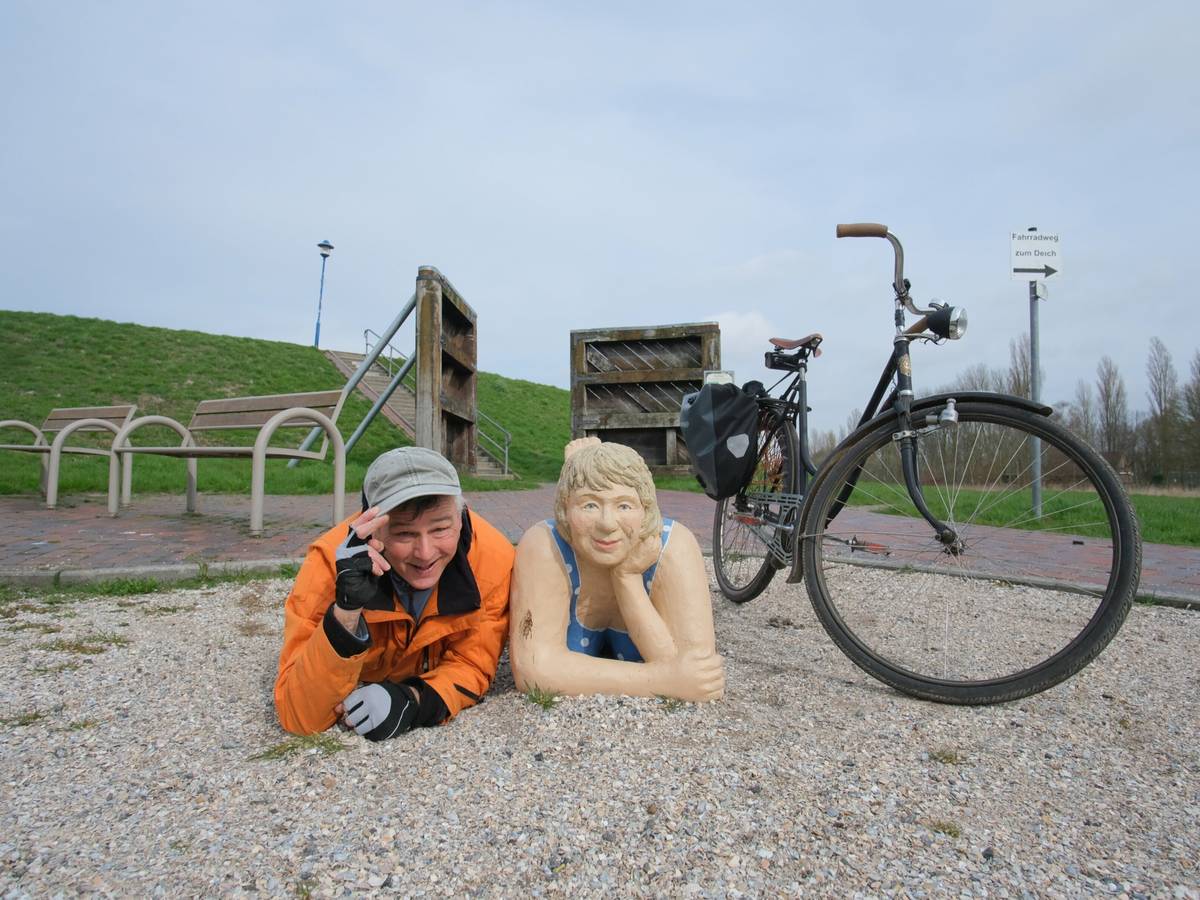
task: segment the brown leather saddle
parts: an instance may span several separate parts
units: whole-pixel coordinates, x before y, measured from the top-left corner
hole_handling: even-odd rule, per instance
[[[818,348],[824,337],[819,333],[813,333],[805,337],[795,340],[774,337],[769,339],[770,344],[781,350],[795,350],[801,348],[806,348],[814,358],[819,357],[822,351]]]

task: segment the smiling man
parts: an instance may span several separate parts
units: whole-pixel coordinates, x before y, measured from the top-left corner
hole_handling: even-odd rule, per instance
[[[445,458],[430,449],[407,447],[386,452],[372,463],[363,482],[363,513],[329,531],[311,545],[285,607],[284,640],[275,688],[275,703],[281,726],[296,734],[321,732],[337,722],[376,742],[394,737],[414,727],[439,724],[479,701],[492,683],[507,630],[509,591],[514,552],[511,543],[483,518],[465,508],[457,472]]]

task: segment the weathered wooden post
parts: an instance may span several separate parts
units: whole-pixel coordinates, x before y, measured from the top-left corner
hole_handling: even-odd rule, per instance
[[[477,357],[476,314],[444,276],[432,265],[419,268],[416,285],[417,311],[416,332],[417,356],[416,445],[438,450],[457,466],[472,470],[476,467],[476,363]]]

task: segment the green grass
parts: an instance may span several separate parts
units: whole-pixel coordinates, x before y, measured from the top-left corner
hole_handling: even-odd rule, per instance
[[[690,475],[655,475],[654,480],[657,490],[674,490],[701,493],[702,489],[694,476]]]
[[[557,704],[559,697],[557,693],[543,690],[535,685],[530,687],[524,692],[524,696],[527,701],[538,706],[544,710],[551,710]]]
[[[137,403],[139,415],[162,414],[187,424],[197,403],[205,399],[341,388],[346,380],[319,351],[309,346],[59,315],[0,310],[0,416],[40,424],[52,408]],[[514,434],[510,465],[522,477],[503,483],[463,477],[467,490],[528,488],[557,478],[563,445],[569,440],[570,400],[566,390],[481,372],[476,383],[479,407]],[[303,463],[290,470],[282,460],[267,461],[265,489],[270,494],[321,494],[332,490],[332,467],[326,463]],[[347,457],[346,494],[353,499],[370,462],[383,451],[412,442],[382,417],[375,419]],[[133,491],[179,493],[185,488],[185,461],[145,456],[134,460]],[[250,460],[199,459],[198,486],[202,492],[248,493],[250,482]],[[59,494],[107,491],[107,460],[77,455],[63,457]],[[32,493],[38,490],[39,462],[33,454],[0,453],[0,494]],[[349,398],[337,424],[347,438],[367,414],[371,404],[358,393]],[[163,427],[148,427],[134,435],[135,443],[177,442],[175,433]],[[297,446],[308,429],[285,429],[276,434],[276,444]],[[253,441],[254,432],[222,431],[216,442]],[[23,442],[27,435],[12,429],[0,433],[1,442]],[[103,442],[104,434],[72,437]]]
[[[35,723],[45,717],[43,713],[35,710],[10,717],[0,718],[0,726],[7,727],[24,727]]]
[[[293,755],[312,752],[324,755],[330,755],[348,749],[336,735],[326,733],[292,737],[257,754],[252,755],[248,759],[252,761],[264,761],[284,759]]]
[[[477,402],[480,409],[496,420],[513,435],[509,466],[522,477],[516,480],[496,482],[469,478],[464,479],[464,487],[470,490],[509,489],[535,486],[539,483],[556,482],[561,468],[563,447],[570,441],[570,394],[566,390],[480,371],[477,382]]]
[[[50,612],[79,600],[100,597],[125,597],[145,595],[170,590],[198,589],[221,584],[253,583],[272,578],[294,578],[298,570],[296,564],[281,565],[276,573],[242,572],[208,575],[168,582],[150,578],[125,579],[54,586],[22,586],[0,582],[0,619],[10,618],[18,612]],[[166,614],[194,609],[194,604],[190,606],[159,606],[146,609],[147,614]],[[133,608],[139,603],[117,600],[118,606]]]
[[[86,655],[97,655],[105,652],[111,647],[125,646],[130,643],[129,639],[111,632],[99,632],[90,634],[76,640],[64,639],[57,639],[39,644],[37,648],[48,650]]]
[[[929,824],[931,831],[944,834],[952,838],[956,839],[960,837],[962,833],[962,829],[960,825],[953,821],[949,820],[934,819]]]
[[[940,748],[929,751],[929,757],[935,761],[947,765],[960,765],[964,763],[966,758],[963,754],[956,750],[949,748]]]
[[[1200,547],[1200,497],[1182,497],[1140,494],[1135,493],[1130,497],[1141,526],[1143,541]]]
[[[1108,528],[1087,524],[1096,521],[1095,495],[1082,492],[1060,492],[1051,485],[1043,488],[1043,512],[1041,520],[1033,520],[1029,515],[1032,499],[1030,490],[986,492],[968,489],[960,490],[954,505],[955,517],[961,521],[982,509],[972,520],[980,524],[1000,526],[1021,521],[1021,527],[1033,530],[1052,530],[1062,534],[1077,534],[1081,536],[1108,537]],[[1132,494],[1130,498],[1139,521],[1143,540],[1147,542],[1200,547],[1200,498],[1137,494]],[[860,483],[849,499],[849,505],[874,507],[876,512],[917,516],[903,485],[876,481]],[[947,501],[935,490],[925,490],[925,498],[934,515],[944,519],[947,514]],[[888,505],[890,498],[898,498],[894,507]]]

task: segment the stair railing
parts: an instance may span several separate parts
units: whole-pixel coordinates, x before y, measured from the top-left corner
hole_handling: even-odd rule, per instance
[[[355,372],[344,386],[339,403],[343,403],[351,391],[353,391],[381,354],[389,345],[392,338],[415,309],[418,296],[414,293],[375,345],[374,349],[367,353]],[[414,351],[400,371],[392,380],[344,446],[347,456],[354,444],[391,396],[411,367],[416,355]],[[300,446],[300,450],[307,450],[322,433],[322,428],[316,427],[309,433]],[[289,468],[295,467],[299,460],[294,458],[288,462]]]
[[[478,439],[488,442],[497,451],[491,455],[502,460],[502,471],[506,477],[509,473],[509,451],[512,441],[512,434],[501,426],[497,421],[478,408],[477,411],[476,433]],[[492,428],[499,431],[502,436],[502,440],[486,432],[481,425],[485,422]]]
[[[376,361],[386,371],[389,376],[393,376],[398,369],[402,367],[413,354],[406,355],[402,353],[390,342],[385,342],[379,334],[372,329],[364,329],[364,356],[370,356],[373,349],[383,344],[383,348],[377,356]],[[373,344],[371,337],[376,338]]]

